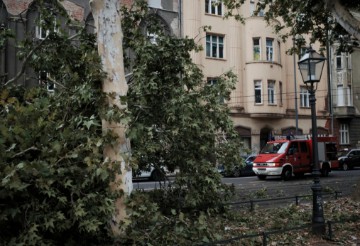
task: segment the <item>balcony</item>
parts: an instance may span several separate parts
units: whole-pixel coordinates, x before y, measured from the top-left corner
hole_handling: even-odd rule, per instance
[[[352,106],[341,106],[337,107],[333,107],[333,113],[336,118],[350,118],[354,117],[356,112],[355,113],[355,108]]]

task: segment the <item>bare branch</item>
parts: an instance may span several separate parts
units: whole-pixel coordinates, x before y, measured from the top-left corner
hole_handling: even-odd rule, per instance
[[[14,158],[18,156],[20,156],[27,152],[31,150],[37,150],[39,149],[34,146],[33,146],[29,148],[24,150],[25,151],[22,151],[12,156],[12,158]]]
[[[25,58],[23,63],[21,69],[16,76],[9,80],[5,83],[5,86],[9,84],[14,82],[19,79],[24,72],[26,67],[26,65],[33,54],[36,50],[40,48],[47,38],[48,37],[46,37],[33,48]]]

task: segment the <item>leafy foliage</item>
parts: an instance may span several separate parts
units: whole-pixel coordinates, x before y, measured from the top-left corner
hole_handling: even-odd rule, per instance
[[[41,41],[26,40],[19,45],[19,55],[36,74],[45,71],[47,76],[42,87],[32,88],[17,87],[10,82],[1,86],[0,115],[0,207],[0,244],[11,245],[74,245],[105,245],[114,242],[110,230],[111,217],[114,213],[114,202],[121,194],[111,191],[109,186],[119,167],[103,158],[102,149],[116,139],[109,133],[105,136],[101,127],[101,119],[130,122],[128,134],[133,146],[133,166],[144,170],[150,163],[158,168],[165,166],[170,170],[179,169],[180,173],[172,185],[159,191],[134,193],[128,201],[129,217],[125,222],[127,230],[123,237],[118,238],[120,244],[124,242],[139,244],[181,244],[213,240],[219,237],[216,232],[219,225],[211,220],[213,216],[225,210],[223,203],[231,196],[232,188],[222,184],[216,169],[216,163],[223,163],[228,166],[238,162],[240,145],[226,106],[220,99],[227,99],[235,83],[236,77],[230,72],[219,77],[216,85],[207,87],[200,69],[191,61],[190,52],[203,49],[188,39],[180,39],[164,35],[155,17],[148,13],[145,4],[136,5],[136,10],[124,10],[124,47],[132,50],[135,58],[127,60],[133,74],[127,100],[130,112],[122,112],[114,108],[108,108],[101,90],[101,82],[104,77],[94,43],[94,36],[86,34],[84,29],[78,36],[70,37],[56,23],[56,32],[53,27],[54,19],[48,8],[39,8],[43,21],[37,21],[49,34]],[[137,27],[139,23],[158,36],[156,44],[150,42]],[[48,82],[56,85],[55,93],[50,93],[45,89]],[[60,9],[55,13],[61,16],[64,12]]]
[[[105,144],[111,143],[113,136],[104,135],[101,128],[101,119],[110,109],[106,108],[101,90],[101,83],[103,75],[93,36],[88,34],[83,30],[76,39],[71,39],[62,32],[51,32],[40,46],[28,40],[19,45],[20,55],[32,53],[27,63],[36,71],[45,71],[51,74],[51,82],[57,85],[56,93],[49,93],[45,87],[27,88],[10,84],[0,87],[0,167],[0,245],[105,245],[111,241],[110,221],[115,209],[114,200],[121,195],[110,190],[109,183],[113,181],[118,168],[104,160],[102,151]]]
[[[170,186],[151,192],[133,194],[129,204],[131,222],[126,233],[130,242],[137,244],[182,244],[214,238],[209,221],[214,214],[224,211],[223,203],[231,196],[231,187],[221,183],[221,178],[215,166],[219,163],[224,163],[228,166],[239,162],[240,144],[226,105],[220,98],[228,99],[236,79],[231,71],[219,76],[215,85],[207,85],[200,68],[191,61],[190,52],[203,49],[191,39],[183,39],[170,36],[165,33],[156,17],[147,11],[147,6],[140,3],[133,10],[123,9],[124,49],[131,49],[131,56],[126,58],[128,66],[132,69],[132,77],[129,82],[128,103],[133,119],[129,127],[128,135],[132,142],[132,154],[136,162],[132,164],[135,169],[146,170],[152,165],[158,169],[165,167],[171,171],[178,170],[175,180]],[[150,41],[143,33],[156,33],[156,43]]]

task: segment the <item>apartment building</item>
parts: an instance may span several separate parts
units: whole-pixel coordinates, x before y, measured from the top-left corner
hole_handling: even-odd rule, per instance
[[[21,75],[16,82],[25,86],[32,86],[42,84],[46,81],[49,74],[44,71],[40,71],[36,72],[31,69],[26,68],[22,73],[23,61],[17,57],[18,49],[18,45],[26,38],[33,39],[34,42],[39,42],[47,36],[47,31],[36,25],[36,21],[40,16],[35,0],[0,0],[0,32],[8,28],[12,30],[15,36],[13,39],[8,39],[4,48],[0,52],[0,83],[6,83],[9,79],[13,78],[19,74]],[[94,32],[94,21],[89,3],[89,0],[65,0],[59,2],[66,11],[71,20],[71,24],[65,25],[65,20],[61,20],[61,16],[56,16],[61,24],[62,29],[69,33],[70,36],[76,33],[80,27],[86,25],[88,32]],[[180,36],[179,8],[179,4],[178,0],[148,0],[150,11],[153,14],[160,20],[169,35]],[[134,0],[123,0],[120,2],[124,5],[130,6]],[[54,84],[48,83],[48,91],[54,91]],[[44,1],[47,6],[51,8],[50,2]],[[155,39],[157,37],[151,37],[149,33],[149,38]]]
[[[331,49],[330,54],[331,59],[330,68],[330,89],[332,96],[329,102],[330,120],[328,123],[329,128],[333,130],[334,135],[338,136],[340,147],[344,149],[346,148],[350,149],[355,147],[360,149],[360,69],[360,47],[354,47],[352,53],[346,52],[339,53],[337,50],[338,46],[336,43]]]
[[[223,19],[225,11],[223,4],[213,5],[220,0],[147,0],[151,11],[163,24],[169,35],[188,37],[193,38],[205,48],[202,52],[191,54],[194,62],[201,67],[205,76],[204,83],[214,83],[218,76],[231,69],[238,77],[236,87],[227,103],[231,110],[231,116],[245,146],[256,153],[268,139],[275,135],[302,134],[311,134],[311,113],[307,88],[303,83],[297,67],[299,57],[287,55],[286,51],[293,46],[292,40],[282,41],[265,22],[261,11],[255,16],[254,11],[258,0],[247,0],[240,11],[247,21],[243,24],[231,18]],[[351,148],[359,145],[360,135],[359,113],[360,71],[360,51],[357,47],[352,54],[343,53],[337,54],[335,45],[331,50],[331,60],[329,81],[325,65],[321,80],[318,84],[316,94],[316,109],[318,130],[318,134],[332,134],[338,136],[340,147]],[[7,27],[14,31],[16,39],[10,39],[0,53],[0,84],[18,75],[24,62],[17,58],[17,44],[26,37],[31,37],[36,41],[44,38],[47,32],[36,26],[35,21],[39,16],[34,0],[0,0],[0,31]],[[93,19],[88,0],[65,0],[60,2],[74,23],[64,27],[70,34],[76,32],[79,25],[87,25],[89,32],[94,32]],[[37,73],[27,68],[17,82],[26,86],[38,85],[47,76],[46,72]],[[130,5],[134,0],[123,0],[123,4]],[[152,34],[148,33],[149,38],[156,39]],[[204,26],[211,26],[211,29],[203,29]],[[314,50],[320,48],[313,45]],[[49,90],[55,89],[50,86]]]
[[[292,133],[311,135],[311,111],[309,101],[309,94],[306,87],[301,78],[297,64],[299,57],[294,57],[286,54],[286,50],[292,47],[293,43],[291,39],[284,42],[275,34],[273,30],[264,20],[262,10],[255,16],[254,11],[258,0],[247,0],[239,11],[245,18],[245,25],[231,18],[223,19],[225,9],[219,0],[182,0],[183,24],[183,35],[194,38],[205,48],[202,52],[192,54],[193,59],[202,69],[207,80],[214,80],[224,72],[231,69],[238,77],[236,88],[232,93],[230,100],[225,102],[231,109],[231,116],[242,140],[249,149],[256,153],[273,135],[286,135]],[[316,107],[318,134],[329,134],[328,92],[326,67],[325,65],[321,81],[317,84],[316,99]],[[211,26],[211,29],[202,30],[202,26]],[[319,46],[313,45],[312,47],[317,50]]]

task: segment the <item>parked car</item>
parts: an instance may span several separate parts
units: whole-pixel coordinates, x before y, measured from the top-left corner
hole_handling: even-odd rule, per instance
[[[353,149],[349,151],[344,155],[343,155],[338,158],[339,162],[339,166],[342,170],[346,171],[347,170],[352,169],[357,166],[360,166],[360,149]]]
[[[132,173],[133,173],[133,179],[147,179],[155,181],[160,181],[165,180],[165,177],[174,176],[175,176],[178,171],[178,170],[173,171],[175,172],[171,172],[165,167],[161,167],[160,169],[156,169],[152,166],[151,165],[149,170],[144,170],[134,169]]]
[[[251,155],[247,156],[244,156],[242,157],[243,161],[243,165],[241,166],[237,166],[236,164],[234,168],[232,171],[226,170],[225,169],[223,165],[219,166],[218,169],[221,174],[226,177],[232,176],[235,177],[246,176],[255,175],[252,168],[253,168],[253,162],[256,157],[256,155]]]

